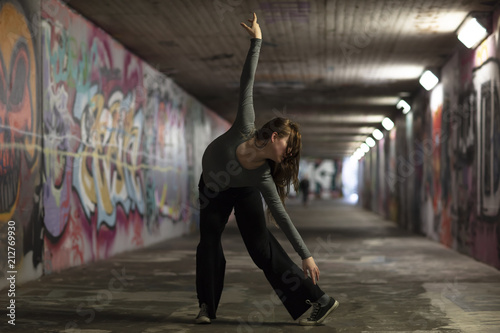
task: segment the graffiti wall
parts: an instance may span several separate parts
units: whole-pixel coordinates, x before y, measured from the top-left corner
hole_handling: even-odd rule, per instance
[[[378,166],[372,163],[381,158],[385,163],[396,164],[385,171],[385,175],[375,176],[380,180],[385,179],[385,186],[392,205],[398,207],[397,220],[400,225],[415,232],[423,234],[432,239],[500,269],[500,73],[499,10],[493,17],[494,33],[474,50],[460,49],[441,70],[441,83],[429,92],[422,92],[415,97],[411,112],[407,115],[402,115],[396,121],[395,149],[385,155],[379,150],[372,152],[362,160],[364,183],[363,206],[385,215],[391,215],[389,206],[368,205],[385,192],[376,187],[376,192],[366,190],[367,182],[372,181]]]
[[[43,244],[41,236],[41,208],[42,180],[41,176],[42,162],[42,124],[40,106],[40,64],[38,23],[40,13],[37,4],[32,1],[0,1],[0,255],[1,276],[7,271],[8,257],[14,258],[17,271],[21,273],[18,279],[22,281],[36,278],[42,274],[42,260]],[[8,230],[14,238],[15,245],[12,250],[7,251]],[[2,277],[0,284],[6,282]]]
[[[109,257],[123,251],[138,248],[192,231],[197,225],[197,188],[203,151],[210,141],[228,128],[229,124],[207,109],[168,78],[127,50],[104,32],[56,0],[38,1],[0,1],[0,205],[1,251],[6,251],[8,221],[16,221],[16,263],[20,280],[30,280],[43,274]],[[5,269],[7,255],[2,255],[1,265]]]
[[[43,121],[45,157],[43,195],[46,225],[44,267],[47,272],[111,256],[119,252],[148,245],[163,239],[180,235],[190,230],[196,200],[194,196],[199,172],[192,167],[200,164],[201,153],[192,147],[205,147],[207,143],[193,137],[199,128],[209,138],[226,129],[227,125],[222,122],[214,124],[210,120],[214,116],[166,77],[125,49],[108,35],[56,1],[45,0],[42,4]]]

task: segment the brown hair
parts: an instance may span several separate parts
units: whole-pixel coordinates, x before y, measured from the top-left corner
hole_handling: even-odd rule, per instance
[[[302,146],[301,137],[298,124],[286,118],[276,117],[265,124],[259,129],[254,132],[255,140],[255,145],[259,148],[264,148],[271,139],[273,133],[277,132],[279,139],[289,135],[287,146],[287,154],[280,164],[268,159],[271,168],[271,173],[279,196],[283,204],[290,190],[290,184],[293,184],[295,190],[298,190],[299,183],[298,176],[300,156]]]

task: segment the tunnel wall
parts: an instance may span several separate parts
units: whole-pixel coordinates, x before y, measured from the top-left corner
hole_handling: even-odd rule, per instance
[[[362,176],[360,194],[362,206],[393,220],[408,230],[422,234],[449,247],[500,269],[500,71],[499,10],[493,14],[493,33],[473,51],[462,47],[453,55],[441,70],[440,82],[431,92],[421,90],[413,101],[410,113],[397,117],[395,129],[385,133],[384,139],[361,160],[360,176]]]
[[[0,210],[0,274],[5,274],[13,262],[18,273],[17,282],[21,283],[55,271],[110,257],[120,252],[139,248],[195,230],[197,219],[197,186],[201,170],[201,155],[209,142],[228,128],[229,124],[181,89],[171,80],[130,52],[103,31],[68,8],[65,4],[55,0],[31,1],[0,1],[0,114],[1,120]],[[1,278],[0,289],[6,285],[6,279]],[[9,241],[14,245],[8,252]]]

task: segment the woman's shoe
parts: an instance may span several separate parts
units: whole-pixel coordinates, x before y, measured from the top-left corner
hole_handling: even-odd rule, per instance
[[[210,324],[211,322],[211,321],[208,314],[207,305],[204,303],[202,303],[200,309],[200,311],[198,315],[195,320],[195,323],[198,324]]]
[[[330,296],[330,301],[326,306],[322,306],[316,302],[310,302],[308,299],[306,302],[312,305],[313,309],[310,318],[299,320],[299,324],[303,326],[311,326],[320,325],[326,318],[329,314],[339,306],[339,302],[334,299]]]

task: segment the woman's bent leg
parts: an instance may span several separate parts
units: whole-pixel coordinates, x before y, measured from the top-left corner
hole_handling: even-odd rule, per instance
[[[324,293],[319,287],[313,283],[310,277],[305,278],[303,271],[293,262],[266,226],[265,215],[260,194],[256,188],[245,188],[245,190],[240,192],[235,203],[235,212],[236,220],[246,247],[255,264],[264,271],[266,277],[290,314],[294,320],[299,317],[310,308],[310,304],[306,303],[306,300],[315,301],[321,297]]]
[[[200,196],[200,241],[197,247],[196,260],[196,282],[197,294],[200,307],[202,303],[206,303],[209,316],[212,320],[216,318],[216,313],[221,296],[224,282],[225,266],[226,262],[224,256],[221,241],[221,236],[233,207],[234,198],[225,191],[216,193],[207,188],[201,179],[199,186]]]

